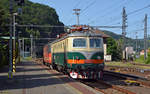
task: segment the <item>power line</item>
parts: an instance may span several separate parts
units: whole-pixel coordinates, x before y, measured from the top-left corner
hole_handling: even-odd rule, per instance
[[[89,11],[88,10],[87,12],[88,8],[92,7],[92,5],[94,5],[96,1],[96,0],[92,2],[91,2],[88,4],[87,5],[85,8],[83,8],[82,12],[81,10],[82,15],[80,15],[85,17]],[[82,18],[81,20],[83,20]]]
[[[115,5],[116,5],[116,2],[114,3],[110,6],[102,10],[101,11],[105,11],[106,13],[107,10],[111,8]],[[91,20],[88,24],[92,23],[92,22],[96,20]],[[101,16],[97,16],[97,17],[94,18],[96,19]],[[100,12],[99,11],[97,12],[96,13]],[[103,13],[104,13],[104,12],[103,12]]]
[[[98,18],[106,17],[108,14],[109,13],[113,13],[112,12],[114,13],[114,11],[108,11],[108,8],[107,10],[106,8],[105,13],[104,15],[95,17],[95,20],[90,21],[89,24],[92,22],[93,22]],[[122,4],[124,4],[128,3],[127,0],[125,1],[127,2],[121,3],[118,7],[114,8],[111,8],[111,10],[115,10],[122,6]],[[109,15],[110,15],[111,14],[109,14]],[[117,17],[117,19],[118,19],[118,18]]]
[[[75,4],[74,9],[77,9],[75,8],[81,4],[80,1],[81,3],[81,1],[80,0]],[[91,6],[87,6],[82,10],[80,11],[83,12],[89,7]],[[67,22],[68,24],[72,19],[73,21],[73,16],[72,18],[71,16]],[[93,1],[95,2],[97,0]],[[88,0],[90,1],[92,0]]]
[[[138,12],[150,7],[150,4],[144,7],[133,11],[128,13],[127,15],[130,15]]]
[[[51,27],[55,27],[59,28],[64,27],[68,27],[66,26],[60,26],[48,25],[17,25],[15,26],[22,27],[35,27],[44,28],[48,27],[46,28]]]
[[[81,0],[78,0],[74,7],[74,9],[78,7],[81,3],[80,4]]]
[[[133,11],[128,13],[127,16],[131,15],[138,12],[150,7],[150,4],[144,7]],[[121,18],[120,17],[120,19],[121,19]],[[118,18],[118,20],[119,20],[119,19]],[[113,22],[113,21],[112,20],[112,22]]]
[[[138,12],[150,7],[150,4],[142,8],[135,10],[127,14],[128,16]],[[119,19],[116,19],[116,20],[119,20]],[[113,22],[112,20],[111,22]],[[120,18],[121,19],[121,18]]]
[[[36,27],[40,28],[53,27],[58,27],[56,28],[65,27],[73,27],[71,26],[59,26],[45,25],[17,25],[15,26],[22,27]],[[89,27],[100,28],[120,28],[121,30],[122,26],[91,26]]]
[[[82,13],[90,7],[95,4],[96,0],[94,0],[94,1],[87,5],[81,12]]]
[[[137,29],[128,31],[127,33],[130,32],[130,33],[133,32],[137,31],[135,32],[144,30],[144,28],[142,29]]]
[[[73,18],[72,14],[69,14],[69,16],[67,15],[66,17],[69,19],[65,22],[68,23],[73,19]],[[81,0],[78,0],[76,4],[74,5],[73,9],[74,9],[78,6],[80,5]],[[69,11],[72,12],[72,9]]]

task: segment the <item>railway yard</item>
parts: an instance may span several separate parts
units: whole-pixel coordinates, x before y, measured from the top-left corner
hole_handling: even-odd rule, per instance
[[[35,59],[31,61],[25,61],[22,63],[17,65],[18,67],[17,71],[19,71],[15,74],[14,78],[18,79],[17,80],[10,82],[3,79],[5,78],[6,80],[7,74],[3,71],[1,71],[0,80],[0,84],[4,87],[0,87],[0,94],[50,94],[47,92],[53,92],[53,94],[149,94],[150,90],[150,81],[148,78],[144,77],[149,74],[148,70],[143,72],[135,70],[128,68],[128,72],[127,69],[125,72],[125,67],[108,66],[106,65],[103,76],[103,79],[99,80],[88,80],[82,79],[75,80],[71,78],[67,75],[64,75],[63,73],[52,70],[48,67],[42,64],[42,59]]]
[[[64,1],[56,0],[0,0],[0,94],[150,94],[150,34],[149,32],[150,28],[149,24],[150,14],[148,8],[150,8],[150,0],[115,0],[112,2],[108,0],[68,0]],[[75,15],[77,19],[73,19]]]

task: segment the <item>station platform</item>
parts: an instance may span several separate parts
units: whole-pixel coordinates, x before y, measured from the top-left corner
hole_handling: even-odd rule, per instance
[[[36,63],[34,62],[24,61],[19,64],[18,63],[16,68],[17,68],[12,80],[8,80],[8,67],[4,67],[3,69],[0,69],[0,94],[102,94],[102,93],[91,88],[81,83],[69,78],[69,77],[58,72],[54,70],[51,70],[47,67],[41,64]]]

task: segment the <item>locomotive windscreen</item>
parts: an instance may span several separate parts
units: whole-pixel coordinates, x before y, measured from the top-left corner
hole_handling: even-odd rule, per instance
[[[77,38],[73,39],[73,47],[86,47],[86,39],[82,38]]]
[[[90,39],[90,48],[101,48],[101,39],[97,39],[94,38]]]

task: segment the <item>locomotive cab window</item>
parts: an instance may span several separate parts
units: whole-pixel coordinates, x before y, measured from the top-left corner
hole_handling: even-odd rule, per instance
[[[81,47],[85,48],[86,46],[86,39],[82,38],[77,38],[73,39],[73,47]]]
[[[101,48],[101,39],[93,38],[91,38],[90,41],[90,48]]]

